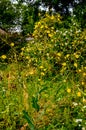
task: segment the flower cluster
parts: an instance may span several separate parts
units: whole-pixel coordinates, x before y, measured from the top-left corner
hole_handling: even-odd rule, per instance
[[[56,33],[55,28],[56,24],[60,24],[61,22],[61,16],[59,14],[53,15],[49,15],[47,12],[44,17],[45,18],[43,18],[35,24],[35,28],[33,29],[35,29],[33,33],[33,35],[36,39],[40,38],[38,39],[43,40],[44,39],[45,40],[49,38],[52,38],[55,34]]]

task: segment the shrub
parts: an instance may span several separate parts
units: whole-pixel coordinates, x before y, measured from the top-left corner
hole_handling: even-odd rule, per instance
[[[33,67],[36,71],[36,73],[32,73],[33,76],[37,76],[40,81],[43,80],[48,80],[54,82],[52,83],[56,82],[57,86],[56,88],[53,84],[53,89],[55,89],[54,93],[55,99],[56,106],[55,112],[57,113],[56,116],[53,116],[53,121],[51,118],[49,122],[52,122],[54,126],[53,127],[53,128],[70,129],[80,129],[85,126],[85,116],[83,116],[85,112],[84,108],[86,103],[82,100],[86,98],[86,90],[85,92],[86,84],[86,63],[85,56],[86,46],[85,41],[86,43],[86,38],[85,33],[86,35],[86,30],[81,30],[77,23],[78,22],[73,21],[75,19],[72,19],[72,23],[71,22],[70,28],[67,29],[62,27],[63,28],[56,29],[58,28],[55,28],[56,21],[59,25],[61,23],[62,25],[62,22],[59,15],[55,15],[49,16],[51,15],[46,15],[46,16],[36,23],[34,32],[33,33],[34,39],[31,43],[30,41],[27,46],[22,51],[23,55],[26,60],[26,62],[29,67]]]
[[[28,123],[28,127],[32,129],[45,130],[45,129],[52,130],[57,130],[55,129],[64,130],[74,130],[85,129],[86,125],[86,110],[85,112],[86,102],[86,62],[85,58],[86,46],[85,41],[86,43],[86,30],[82,31],[75,20],[71,18],[71,24],[67,29],[63,26],[63,22],[58,14],[50,15],[46,14],[40,21],[36,23],[35,28],[33,33],[34,39],[27,44],[26,46],[21,48],[18,59],[15,64],[17,65],[15,68],[13,59],[13,66],[7,70],[11,70],[12,83],[16,83],[18,95],[20,91],[23,91],[20,95],[17,99],[19,105],[18,107],[14,100],[17,98],[12,98],[12,102],[10,109],[7,116],[9,120],[6,119],[7,124],[6,127],[10,126],[10,130],[16,127],[15,122],[12,128],[11,127],[11,121],[9,125],[9,121],[13,118],[16,122],[14,110],[19,112],[19,113],[23,110],[24,117]],[[15,58],[16,60],[16,49],[12,46]],[[8,57],[3,54],[1,58],[3,61]],[[22,102],[23,108],[21,106],[20,99]],[[17,108],[21,108],[20,112]],[[62,28],[57,27],[62,25]],[[9,102],[7,106],[10,106]],[[5,117],[3,121],[5,123]],[[21,117],[21,123],[23,120]],[[6,86],[7,81],[4,85]],[[12,91],[7,91],[8,93]],[[24,94],[24,98],[22,94],[22,93]],[[4,98],[1,100],[4,101]],[[3,92],[1,89],[1,93]],[[24,99],[22,100],[22,96]],[[6,103],[5,106],[6,108]],[[25,124],[25,119],[24,122]],[[3,114],[3,110],[2,111]]]

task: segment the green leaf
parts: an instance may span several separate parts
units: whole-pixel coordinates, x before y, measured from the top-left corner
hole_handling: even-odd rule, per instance
[[[39,92],[39,94],[43,92],[45,89],[46,91],[48,87],[46,87],[42,88]]]
[[[35,128],[31,118],[28,114],[28,111],[27,113],[24,109],[22,112],[23,112],[23,119],[24,117],[27,121],[29,125],[31,130],[35,130]]]
[[[40,108],[39,104],[38,103],[38,95],[43,92],[43,91],[47,89],[47,87],[42,88],[38,93],[37,93],[35,97],[33,95],[32,99],[32,103],[33,109],[34,107],[37,111],[38,112]]]
[[[40,108],[40,107],[38,103],[38,96],[34,97],[32,97],[32,104],[33,108],[35,108],[38,112]]]

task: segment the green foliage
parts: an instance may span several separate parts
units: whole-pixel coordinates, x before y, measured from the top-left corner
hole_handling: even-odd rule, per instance
[[[61,22],[61,16],[59,14],[53,15],[48,15],[48,13],[46,13],[44,17],[45,18],[43,18],[35,24],[35,29],[33,33],[33,35],[35,38],[36,39],[42,40],[41,39],[43,40],[44,37],[45,40],[50,38],[54,36],[52,35],[56,35],[54,34],[56,33],[55,30],[58,24],[58,27]]]
[[[85,40],[85,31],[82,32],[80,29],[79,25],[77,23],[74,18],[71,18],[71,21],[69,25],[68,29],[62,27],[59,29],[55,26],[54,25],[58,19],[58,23],[60,20],[60,16],[56,15],[58,16],[55,15],[55,18],[52,14],[52,16],[48,16],[47,14],[47,16],[36,23],[35,28],[33,35],[34,37],[37,41],[36,43],[33,41],[30,43],[28,45],[23,51],[24,54],[25,52],[25,56],[29,65],[38,66],[39,66],[40,63],[39,71],[41,71],[45,68],[46,69],[44,73],[48,74],[48,71],[57,75],[58,71],[64,74],[73,74],[78,73],[78,70],[82,68],[82,64],[84,68],[85,66],[85,47],[86,49]],[[53,23],[52,21],[53,18]],[[60,23],[62,24],[61,21]],[[40,67],[43,66],[42,68]],[[39,27],[40,25],[40,29]],[[83,34],[83,38],[82,36]],[[63,24],[64,26],[64,23]]]
[[[83,1],[82,5],[81,3],[77,5],[74,9],[74,13],[76,17],[78,22],[81,26],[82,28],[86,28],[86,20],[84,19],[86,16],[86,1]]]
[[[25,5],[27,6],[23,5],[22,6],[22,23],[21,27],[23,35],[30,34],[34,33],[33,32],[35,22],[38,20],[38,8],[37,7],[35,8],[34,4],[33,6],[29,4],[27,5],[29,6]]]
[[[17,21],[19,13],[15,5],[10,2],[12,1],[8,0],[1,0],[0,3],[0,27],[1,27],[8,30],[12,27],[14,27],[15,23],[15,21]]]
[[[0,107],[0,129],[12,130],[23,129],[51,130],[73,130],[77,129],[77,130],[86,128],[86,109],[85,111],[86,105],[86,62],[85,58],[86,46],[85,41],[86,43],[86,31],[85,29],[82,31],[75,18],[71,18],[71,19],[67,29],[64,25],[64,21],[61,20],[61,16],[57,14],[53,15],[46,14],[40,21],[36,22],[33,34],[34,35],[34,39],[28,42],[28,44],[20,49],[19,56],[16,52],[15,44],[11,43],[11,50],[9,54],[11,60],[11,64],[6,64],[5,60],[8,59],[8,55],[1,55],[2,65],[0,65],[0,100],[1,98]],[[12,53],[13,55],[15,57],[12,57]]]
[[[85,89],[86,87],[85,83],[86,81],[85,74],[86,76],[86,63],[85,56],[86,46],[85,41],[86,43],[86,38],[85,33],[86,35],[86,30],[82,31],[80,27],[74,18],[73,19],[72,17],[67,29],[66,30],[65,26],[60,28],[55,28],[54,23],[52,26],[52,17],[53,17],[53,23],[55,22],[57,17],[55,16],[50,16],[47,15],[38,22],[36,23],[34,32],[33,33],[34,37],[34,41],[30,42],[29,42],[28,46],[25,47],[23,51],[23,55],[26,59],[27,65],[30,67],[34,66],[35,72],[34,70],[30,73],[33,77],[37,75],[38,76],[39,74],[39,81],[41,82],[46,80],[50,80],[50,82],[56,82],[56,87],[53,85],[55,92],[51,95],[55,94],[55,99],[56,107],[55,111],[57,114],[57,116],[53,116],[53,120],[49,120],[54,123],[56,122],[56,124],[54,124],[54,129],[58,128],[61,129],[76,129],[74,128],[80,129],[85,126],[85,116],[83,116],[85,111],[81,112],[80,111],[81,108],[84,107],[85,103],[83,103],[86,93]],[[83,119],[80,122],[76,119]],[[39,101],[34,99],[36,103]],[[79,110],[79,113],[75,112]],[[79,126],[81,122],[81,126],[79,128]],[[53,26],[53,31],[51,30],[52,28]],[[62,27],[65,24],[63,23]],[[63,114],[63,119],[62,117]]]
[[[40,107],[38,103],[40,94],[45,90],[47,89],[47,87],[43,87],[39,92],[37,92],[36,96],[32,96],[32,107],[36,109],[37,111],[37,113],[40,109]]]
[[[40,108],[39,109],[38,100],[38,96],[34,97],[32,97],[32,104],[33,108],[35,108],[38,112]]]
[[[22,116],[26,119],[30,126],[31,130],[35,130],[34,126],[31,120],[29,114],[28,116],[28,111],[27,113],[24,109],[23,112],[24,116]]]

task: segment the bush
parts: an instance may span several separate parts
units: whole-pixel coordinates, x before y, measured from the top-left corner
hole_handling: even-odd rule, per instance
[[[57,83],[57,87],[53,88],[54,90],[55,88],[55,102],[57,107],[56,107],[55,111],[57,114],[53,118],[53,120],[50,120],[56,128],[67,129],[80,129],[85,126],[85,116],[83,116],[85,112],[84,108],[86,103],[86,90],[85,92],[86,84],[86,63],[85,56],[86,46],[85,41],[86,43],[86,38],[85,33],[86,35],[86,30],[82,31],[77,23],[78,22],[75,22],[74,18],[71,19],[71,23],[70,28],[67,29],[62,27],[62,28],[57,29],[57,27],[55,27],[56,21],[58,24],[62,24],[62,20],[61,22],[60,17],[58,14],[54,16],[55,15],[49,16],[48,14],[38,22],[36,23],[34,33],[33,31],[34,40],[31,42],[29,42],[27,47],[25,47],[23,51],[22,50],[23,55],[26,60],[27,64],[29,67],[33,67],[36,71],[31,73],[34,77],[34,74],[38,76],[40,81],[43,80],[48,80],[56,82],[56,83],[59,82],[59,86]]]
[[[80,130],[86,128],[86,110],[85,112],[86,102],[86,62],[85,58],[86,46],[85,41],[86,43],[86,30],[81,30],[75,19],[71,19],[71,23],[68,29],[63,26],[63,22],[61,19],[60,15],[56,14],[51,16],[51,15],[46,14],[40,21],[36,23],[34,32],[33,33],[34,39],[28,43],[25,47],[22,47],[18,57],[19,63],[17,59],[14,65],[14,59],[11,67],[8,69],[11,74],[11,82],[16,84],[17,88],[16,92],[18,92],[15,98],[14,94],[12,93],[13,98],[11,100],[11,106],[9,102],[8,105],[5,104],[5,107],[8,106],[10,107],[10,109],[7,116],[9,120],[6,119],[7,124],[6,126],[11,129],[16,129],[16,125],[17,120],[14,110],[19,113],[23,110],[24,117],[27,121],[23,120],[22,116],[18,114],[19,119],[20,121],[20,125],[28,122],[28,129],[49,130],[57,130],[55,129],[64,130],[76,130],[74,129]],[[3,54],[0,58],[4,61],[7,57]],[[15,123],[11,128],[11,119],[13,118]],[[14,99],[18,98],[17,99],[19,105],[18,107]],[[16,54],[14,46],[12,47],[14,54]],[[5,87],[8,81],[8,79],[5,83]],[[4,107],[3,110],[1,109],[3,116]],[[5,101],[8,98],[10,97],[5,97]],[[61,25],[61,29],[57,27]],[[4,101],[4,97],[2,97],[2,101]],[[3,121],[5,123],[5,116]],[[13,91],[9,90],[8,93]],[[10,119],[10,124],[8,123]],[[3,92],[1,89],[1,93]],[[19,96],[19,92],[21,92],[20,94]],[[20,102],[22,99],[22,103]],[[21,109],[21,105],[23,106]],[[4,123],[3,126],[4,129]],[[11,87],[12,89],[12,84]]]

